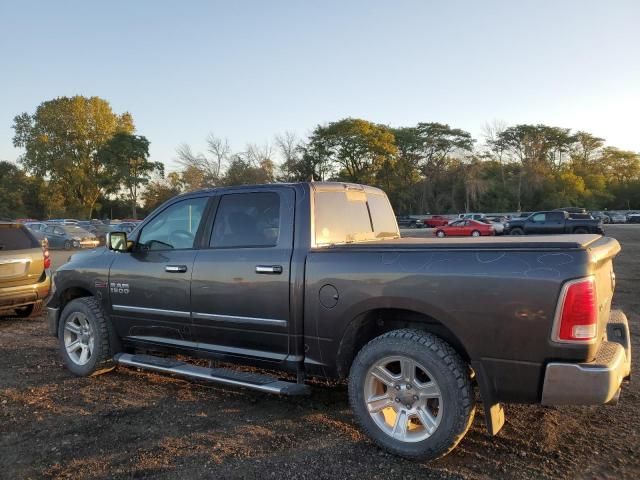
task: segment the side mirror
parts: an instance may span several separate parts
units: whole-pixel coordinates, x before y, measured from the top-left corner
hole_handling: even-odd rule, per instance
[[[108,249],[110,250],[123,252],[128,250],[127,236],[125,232],[118,231],[116,232],[107,232],[106,237],[106,244]]]

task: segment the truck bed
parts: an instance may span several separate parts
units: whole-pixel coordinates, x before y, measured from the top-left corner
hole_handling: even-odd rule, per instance
[[[322,365],[326,369],[339,354],[340,346],[336,340],[343,338],[352,319],[366,317],[370,311],[382,312],[389,308],[426,316],[430,321],[443,324],[463,344],[469,359],[478,361],[499,386],[497,394],[504,401],[538,402],[545,363],[552,360],[580,362],[593,361],[603,338],[610,310],[613,287],[612,260],[621,248],[616,239],[589,234],[549,236],[456,238],[405,238],[346,244],[313,249],[306,261],[305,330],[310,348],[306,355],[309,368]],[[558,344],[550,341],[560,291],[565,281],[593,275],[596,279],[599,308],[599,339],[588,344]],[[323,305],[323,287],[334,295],[337,304]]]

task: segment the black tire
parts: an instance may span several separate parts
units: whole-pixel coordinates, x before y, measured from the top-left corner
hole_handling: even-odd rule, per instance
[[[475,413],[475,398],[468,367],[452,347],[443,340],[432,334],[418,330],[403,329],[389,332],[372,340],[360,350],[351,367],[349,382],[349,394],[350,404],[357,421],[365,433],[378,445],[389,452],[409,459],[432,460],[446,455],[461,441],[472,423]],[[365,400],[365,379],[371,367],[381,359],[390,356],[402,356],[424,365],[430,372],[440,388],[442,405],[442,417],[435,431],[426,439],[414,442],[397,440],[383,431],[375,422],[369,412]]]
[[[520,228],[514,228],[510,231],[510,235],[516,236],[523,235],[524,233],[524,231]]]
[[[67,250],[71,250],[72,246],[72,245],[71,241],[67,240],[65,240],[64,245],[64,249]]]
[[[66,367],[74,374],[80,376],[89,376],[99,371],[104,371],[113,367],[112,358],[114,353],[110,341],[112,337],[111,326],[106,318],[98,301],[92,297],[81,297],[73,300],[66,305],[60,317],[58,332],[59,349]],[[83,314],[89,322],[94,335],[93,350],[87,363],[80,365],[71,358],[65,347],[65,325],[70,316],[77,312]]]
[[[446,233],[445,232],[441,230],[437,230],[436,232],[436,236],[440,238],[442,238],[446,237]]]
[[[574,230],[574,234],[586,234],[588,233],[587,229],[583,228],[577,228]]]
[[[37,316],[42,313],[43,307],[43,303],[44,302],[40,301],[33,304],[15,309],[15,316],[22,318],[33,317]]]
[[[481,236],[481,234],[478,230],[474,230],[473,232],[472,230],[471,236],[477,237]]]

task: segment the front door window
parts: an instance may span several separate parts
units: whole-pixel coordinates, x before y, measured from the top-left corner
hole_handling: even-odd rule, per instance
[[[195,239],[208,198],[204,197],[186,199],[173,204],[158,215],[143,228],[138,239],[138,244],[142,250],[168,250],[189,249],[193,248]]]

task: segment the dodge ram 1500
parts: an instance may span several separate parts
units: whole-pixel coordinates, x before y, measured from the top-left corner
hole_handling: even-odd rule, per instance
[[[362,430],[387,451],[410,458],[433,459],[450,452],[467,432],[475,412],[475,389],[479,391],[489,432],[496,435],[504,423],[503,403],[573,404],[584,405],[616,403],[624,379],[630,375],[630,336],[625,314],[610,309],[615,282],[612,261],[621,248],[616,240],[595,234],[462,239],[400,238],[396,219],[386,195],[377,188],[343,183],[303,183],[220,188],[189,193],[169,200],[146,218],[132,233],[111,232],[105,248],[76,254],[56,272],[47,316],[51,334],[57,336],[65,364],[72,373],[86,376],[113,364],[137,367],[280,394],[309,394],[309,377],[347,379],[351,407]],[[207,368],[173,358],[172,353],[256,366],[274,371],[273,376],[225,368]]]

